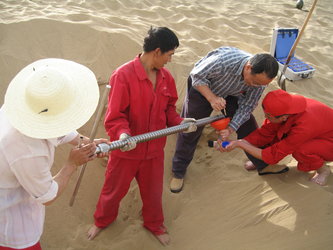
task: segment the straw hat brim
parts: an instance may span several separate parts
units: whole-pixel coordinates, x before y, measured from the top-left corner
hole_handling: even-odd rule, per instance
[[[99,100],[99,90],[97,81],[93,72],[88,68],[80,64],[68,60],[51,58],[36,61],[27,66],[20,71],[9,84],[5,97],[3,109],[13,127],[20,131],[21,133],[33,138],[47,139],[63,136],[81,127],[88,121],[95,111]],[[69,76],[71,80],[71,85],[75,90],[75,94],[71,101],[71,105],[60,113],[55,115],[41,115],[35,112],[27,105],[25,95],[25,90],[28,83],[27,81],[37,68],[47,66],[55,68],[64,74]]]

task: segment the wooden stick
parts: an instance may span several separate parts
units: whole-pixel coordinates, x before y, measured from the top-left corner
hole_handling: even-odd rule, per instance
[[[100,100],[99,107],[95,117],[94,123],[89,137],[91,142],[93,142],[95,138],[97,131],[99,122],[101,118],[105,103],[106,100],[109,93],[109,91],[111,88],[112,87],[108,84],[107,84],[104,91],[101,99]],[[78,192],[82,178],[84,174],[87,164],[86,162],[85,164],[81,166],[79,175],[75,186],[74,191],[70,200],[69,205],[72,206],[73,206],[75,199],[76,196]]]

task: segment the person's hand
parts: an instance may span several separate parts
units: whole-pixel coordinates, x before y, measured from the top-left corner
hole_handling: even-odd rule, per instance
[[[228,128],[221,130],[215,132],[219,135],[219,138],[223,141],[224,141],[228,140],[229,136],[233,133],[232,132],[231,128],[228,127]]]
[[[132,150],[135,148],[136,148],[136,143],[135,141],[131,141],[126,144],[126,145],[119,149],[123,152],[127,151]],[[128,134],[124,133],[122,133],[119,138],[119,140],[125,140],[129,138],[130,136]]]
[[[193,132],[197,130],[197,127],[195,123],[197,121],[193,118],[184,118],[182,122],[179,124],[191,123],[187,130],[183,131],[183,133],[188,133]]]
[[[217,111],[221,111],[221,110],[226,108],[226,103],[225,99],[221,97],[215,96],[214,98],[210,100],[210,104],[213,109],[213,110]]]
[[[94,143],[97,145],[103,143],[111,144],[112,143],[108,140],[104,138],[97,138],[99,139],[94,139]]]
[[[98,138],[100,139],[94,139],[95,146],[96,145],[98,145],[102,143],[110,144],[112,143],[108,140],[103,138]],[[104,152],[97,154],[98,159],[99,158],[103,158],[108,156],[109,154],[109,152]]]
[[[95,144],[93,143],[88,143],[79,147],[75,147],[71,150],[68,158],[67,161],[70,165],[74,165],[77,167],[86,163],[96,158],[95,152],[96,148]]]
[[[216,144],[214,145],[215,147],[215,149],[219,150],[221,152],[229,152],[236,148],[237,146],[238,148],[238,141],[228,141],[229,143],[227,146],[223,147],[222,146],[223,141],[220,139],[218,139]]]

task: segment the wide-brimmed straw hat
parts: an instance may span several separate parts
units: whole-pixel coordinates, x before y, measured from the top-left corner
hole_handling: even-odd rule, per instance
[[[9,84],[5,97],[3,109],[11,124],[22,133],[30,137],[43,139],[59,137],[64,135],[79,128],[86,123],[93,114],[98,104],[99,98],[99,90],[96,78],[93,72],[83,65],[67,60],[61,59],[49,58],[36,61],[27,66],[20,71]]]
[[[272,91],[268,93],[267,94],[263,100],[262,104],[264,111],[264,112],[268,113],[273,116],[278,116],[286,114],[295,114],[300,113],[305,111],[306,107],[306,98],[302,96],[298,95],[291,94],[283,90],[279,89],[279,90]]]

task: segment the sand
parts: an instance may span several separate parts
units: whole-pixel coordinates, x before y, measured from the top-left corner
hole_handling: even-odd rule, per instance
[[[73,177],[65,193],[51,207],[47,206],[45,228],[41,243],[44,250],[108,249],[113,250],[151,250],[160,249],[183,250],[260,249],[333,249],[333,176],[329,177],[327,186],[322,187],[308,181],[312,173],[297,172],[295,159],[288,157],[282,162],[290,167],[290,171],[284,175],[260,177],[254,172],[247,172],[242,168],[246,158],[243,152],[236,150],[228,154],[222,154],[207,147],[206,141],[215,137],[214,131],[207,125],[185,180],[184,191],[178,194],[171,194],[168,188],[171,175],[171,161],[175,147],[176,135],[169,136],[165,152],[165,170],[163,202],[165,219],[173,243],[165,249],[142,225],[140,196],[135,180],[121,204],[118,219],[93,241],[86,241],[86,232],[93,221],[93,212],[104,180],[105,160],[98,160],[88,165],[73,207],[69,207],[69,200],[72,195],[77,176]],[[55,1],[37,0],[31,1],[1,0],[0,7],[0,100],[2,105],[5,91],[10,81],[21,68],[38,59],[50,57],[69,59],[85,65],[92,69],[99,81],[102,93],[113,69],[134,58],[141,50],[142,40],[150,26],[167,26],[176,32],[181,44],[171,62],[167,65],[176,80],[179,97],[177,108],[179,112],[184,98],[187,76],[194,63],[211,50],[221,46],[234,46],[252,53],[269,52],[273,27],[301,27],[313,2],[305,0],[303,11],[295,8],[296,0],[275,1],[271,0],[224,1],[214,0],[173,0],[169,1],[155,0],[89,0],[83,1],[61,0]],[[287,91],[316,99],[332,106],[333,79],[333,5],[331,0],[319,0],[296,51],[297,56],[314,67],[316,71],[313,78],[294,82],[287,81]],[[54,172],[59,169],[67,156],[68,150],[66,146],[57,150]],[[264,120],[260,104],[254,113],[259,123]],[[93,119],[78,131],[89,135]],[[106,136],[101,121],[97,134],[98,138]],[[275,79],[264,93],[279,88]]]

